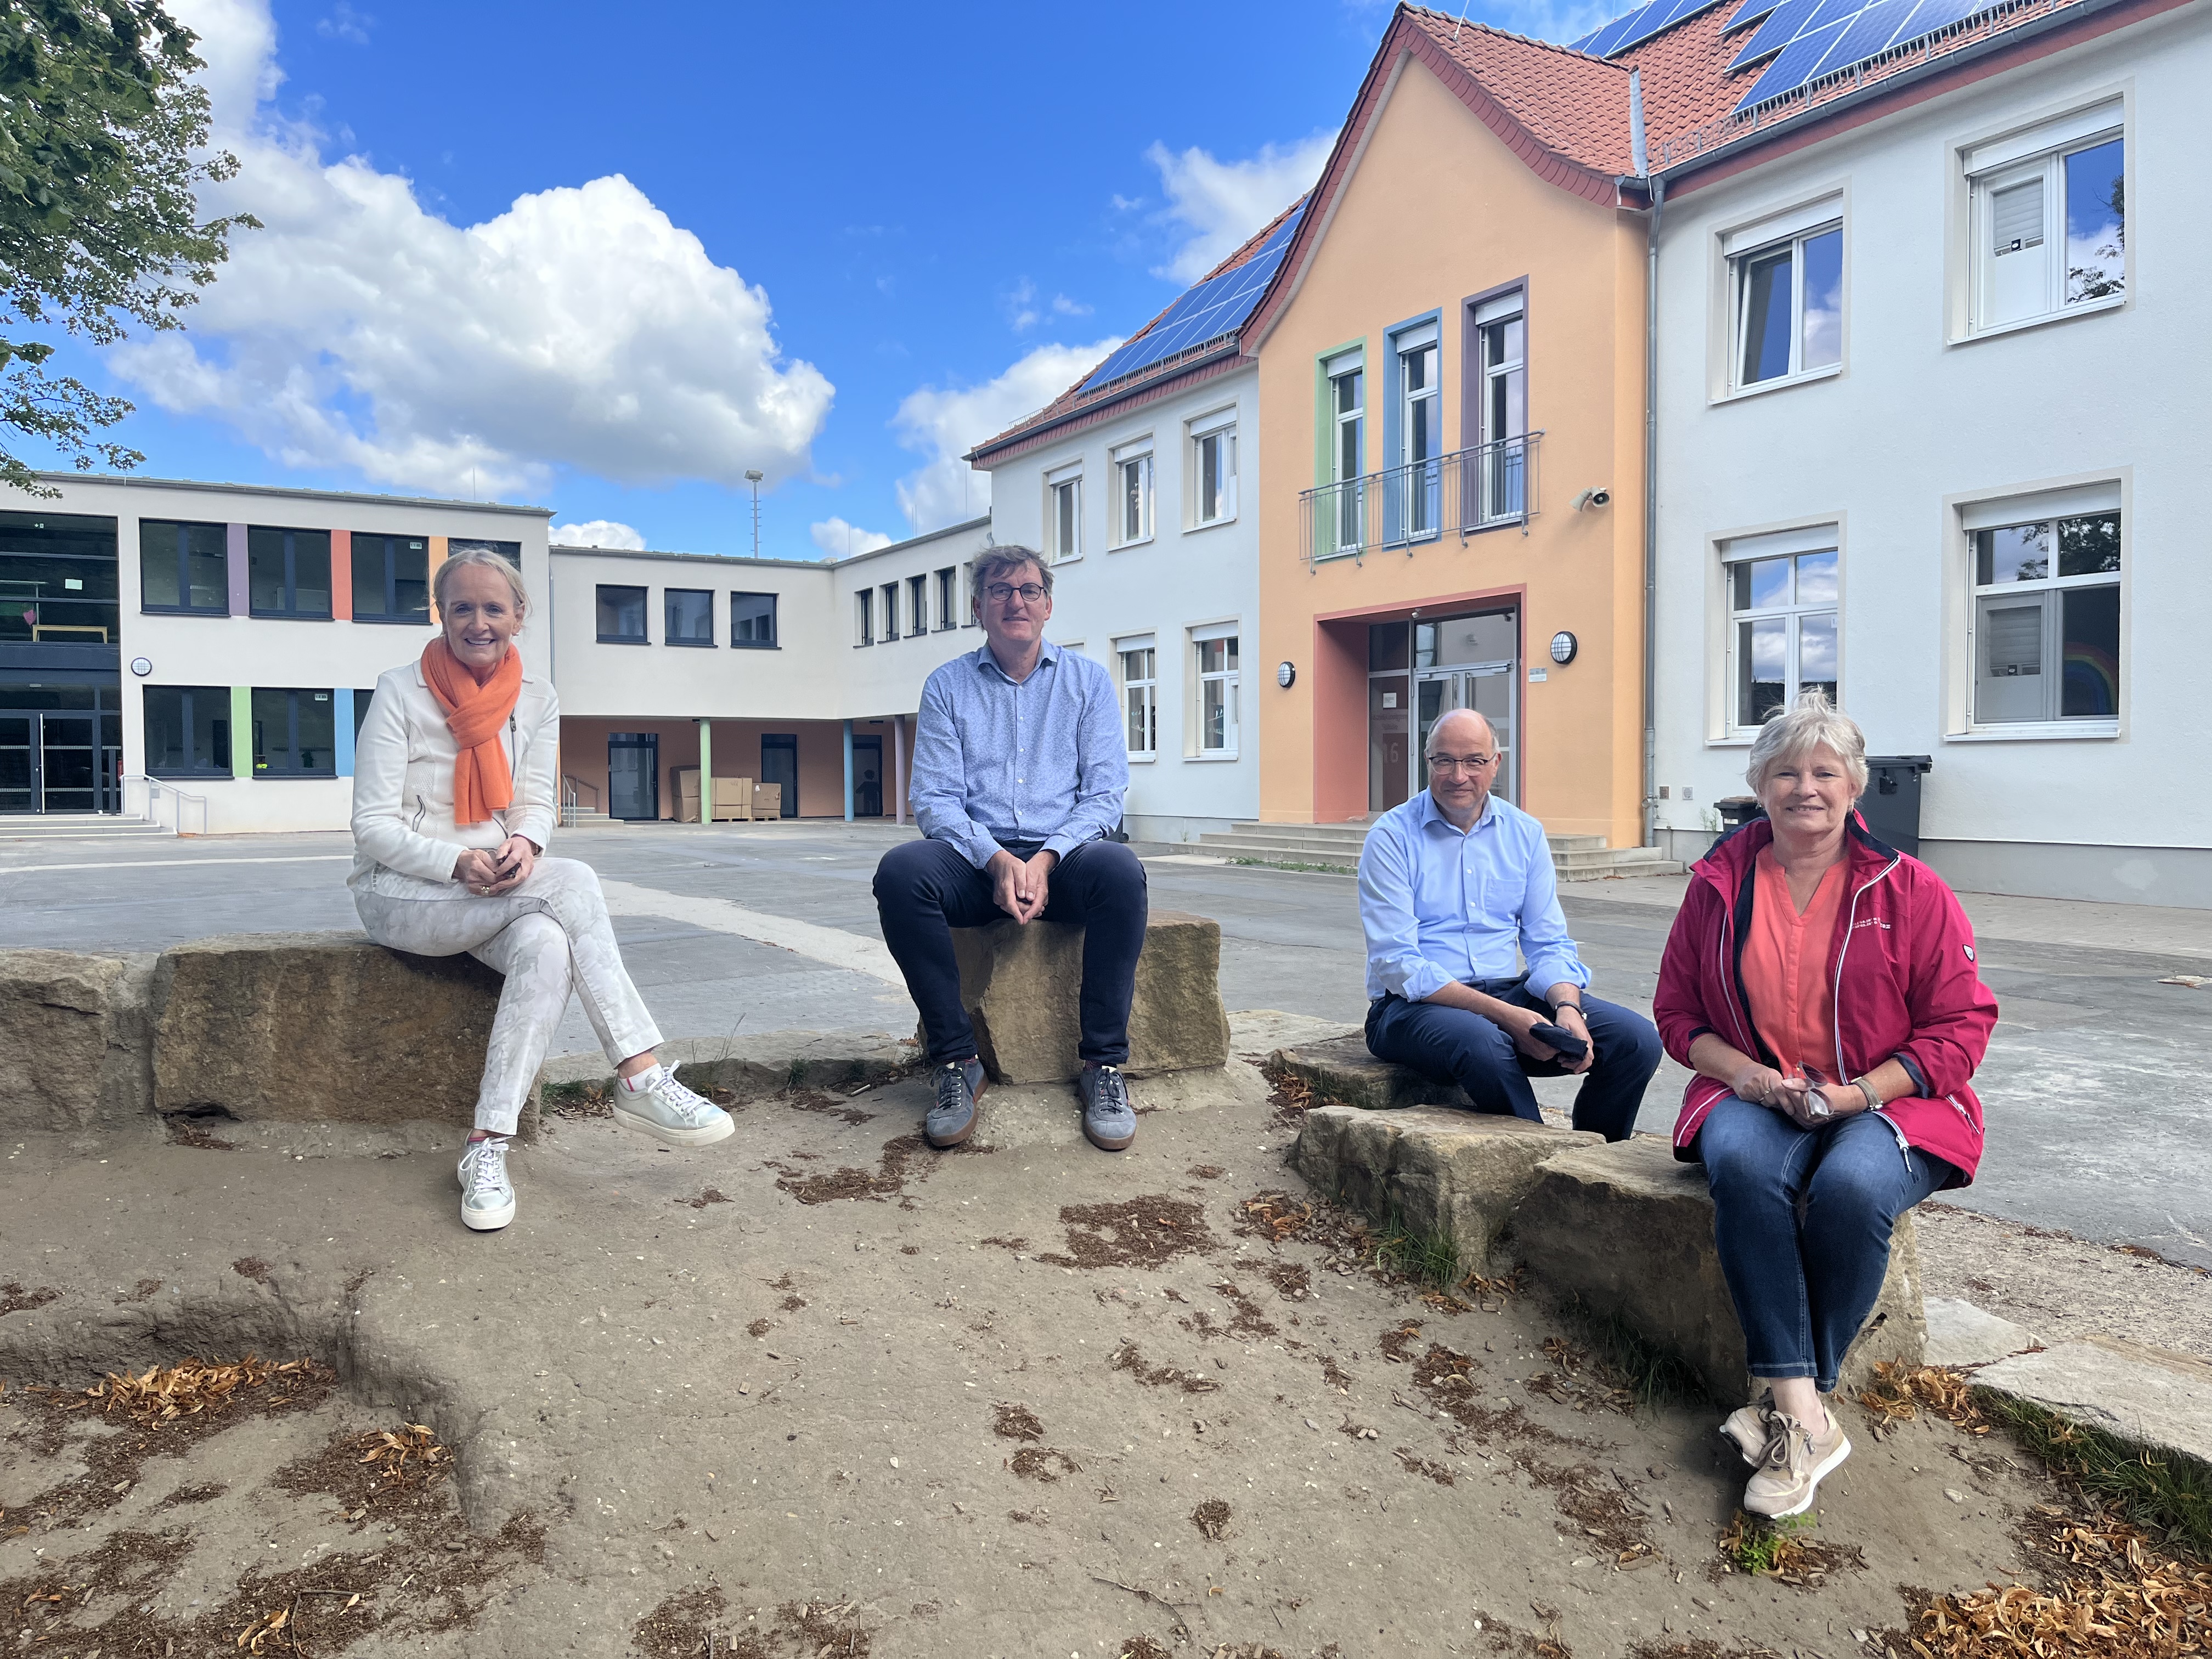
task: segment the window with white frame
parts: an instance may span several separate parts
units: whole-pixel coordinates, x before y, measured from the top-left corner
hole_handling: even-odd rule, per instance
[[[1188,424],[1189,453],[1188,475],[1191,483],[1191,525],[1194,529],[1233,520],[1237,512],[1237,410],[1231,407],[1194,420]]]
[[[1724,239],[1732,303],[1729,384],[1733,389],[1749,388],[1834,368],[1840,365],[1843,307],[1843,230],[1841,202],[1832,198],[1732,232]]]
[[[2116,508],[2073,513],[2006,513],[2001,507],[1978,509],[1969,517],[1972,587],[1973,723],[1979,726],[2066,722],[2113,724],[2118,720],[2122,651],[2120,587],[2123,566],[2122,514]]]
[[[1802,691],[1820,689],[1833,702],[1838,701],[1838,557],[1835,526],[1736,539],[1722,546],[1730,617],[1729,643],[1729,727],[1751,732],[1790,705]]]
[[[2021,134],[1976,146],[1965,155],[1972,201],[1972,314],[1974,328],[1988,329],[2124,299],[2125,289],[2125,145],[2123,104],[2115,100]]]
[[[1359,550],[1364,544],[1364,499],[1361,484],[1364,451],[1364,386],[1363,355],[1358,350],[1345,353],[1324,365],[1328,388],[1328,417],[1331,427],[1326,477],[1323,482],[1334,487],[1336,545],[1340,550]]]
[[[1483,301],[1474,307],[1480,383],[1478,441],[1482,447],[1475,485],[1479,521],[1486,524],[1519,520],[1525,512],[1527,406],[1525,291],[1516,289]]]
[[[1206,756],[1234,756],[1239,747],[1239,684],[1237,625],[1231,623],[1197,629],[1190,632],[1196,672],[1197,753]]]
[[[1158,751],[1158,689],[1155,640],[1148,635],[1115,641],[1123,690],[1127,748],[1132,758],[1152,758]]]
[[[1440,473],[1434,464],[1441,452],[1440,325],[1431,321],[1400,332],[1393,337],[1398,396],[1396,451],[1390,462],[1399,471],[1392,503],[1392,538],[1408,541],[1436,534],[1439,520]]]
[[[1109,455],[1113,492],[1111,512],[1112,543],[1117,547],[1147,542],[1153,537],[1154,495],[1154,468],[1152,441],[1147,438],[1115,447]]]
[[[1079,464],[1055,470],[1046,474],[1045,526],[1046,554],[1054,563],[1082,556],[1081,469]]]

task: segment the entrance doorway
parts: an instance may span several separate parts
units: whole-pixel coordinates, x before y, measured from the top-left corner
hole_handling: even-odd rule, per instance
[[[854,811],[855,817],[880,817],[883,814],[883,787],[882,738],[879,735],[855,736],[853,740],[854,764]]]
[[[649,820],[658,818],[658,736],[652,732],[611,732],[608,740],[608,816],[621,820]]]
[[[1472,708],[1484,714],[1492,728],[1500,757],[1491,787],[1508,801],[1517,801],[1518,623],[1516,612],[1508,609],[1449,617],[1374,624],[1369,628],[1370,811],[1387,811],[1427,787],[1425,756],[1429,734],[1438,719],[1455,709]]]
[[[120,717],[116,714],[94,709],[61,712],[0,709],[0,813],[113,813],[120,811]]]
[[[768,734],[763,736],[760,781],[763,785],[776,785],[781,787],[780,817],[789,818],[799,817],[797,741],[796,734]]]

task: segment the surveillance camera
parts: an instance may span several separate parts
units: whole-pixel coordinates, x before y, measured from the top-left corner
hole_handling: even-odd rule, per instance
[[[1583,489],[1576,496],[1571,504],[1571,509],[1577,512],[1608,505],[1610,501],[1610,490],[1603,487]]]

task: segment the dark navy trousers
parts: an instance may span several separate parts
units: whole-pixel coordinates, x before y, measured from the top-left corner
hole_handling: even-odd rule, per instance
[[[1437,1082],[1454,1082],[1464,1088],[1478,1111],[1542,1121],[1528,1077],[1567,1075],[1568,1068],[1558,1060],[1540,1061],[1522,1054],[1504,1029],[1477,1013],[1435,1003],[1407,1001],[1391,994],[1371,1003],[1365,1025],[1367,1046],[1377,1058],[1408,1066]],[[1584,994],[1579,999],[1595,1048],[1595,1060],[1584,1077],[1573,1109],[1574,1128],[1600,1132],[1613,1142],[1631,1135],[1647,1085],[1657,1068],[1663,1050],[1654,1025],[1639,1014]],[[1480,982],[1474,988],[1506,1002],[1549,1014],[1548,1005],[1518,980]]]
[[[879,862],[873,885],[884,939],[920,1012],[930,1063],[937,1065],[975,1055],[978,1041],[963,1002],[951,928],[981,927],[1006,916],[994,902],[992,879],[947,842],[925,838],[896,847]],[[1123,1065],[1128,1058],[1127,1027],[1136,970],[1148,920],[1147,880],[1142,863],[1124,844],[1094,839],[1062,855],[1048,879],[1048,902],[1041,919],[1085,927],[1079,1053],[1085,1063]],[[1036,847],[1014,844],[1005,849],[1024,859],[1035,855]]]

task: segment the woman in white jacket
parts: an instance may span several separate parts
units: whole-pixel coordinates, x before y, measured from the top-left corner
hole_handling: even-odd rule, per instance
[[[559,716],[552,685],[526,670],[513,644],[528,607],[520,575],[496,553],[476,548],[453,555],[436,572],[434,594],[442,631],[417,661],[382,674],[356,743],[352,827],[357,853],[349,883],[364,928],[378,944],[422,956],[469,953],[505,975],[469,1142],[459,1165],[462,1221],[477,1231],[504,1228],[516,1212],[506,1151],[545,1052],[574,990],[619,1079],[614,1121],[677,1146],[709,1145],[733,1133],[729,1115],[678,1082],[653,1052],[662,1039],[623,966],[596,874],[581,861],[541,857],[554,825]]]

